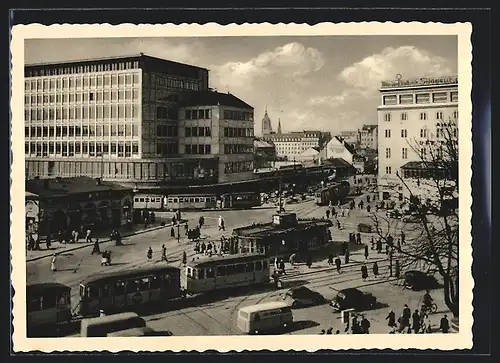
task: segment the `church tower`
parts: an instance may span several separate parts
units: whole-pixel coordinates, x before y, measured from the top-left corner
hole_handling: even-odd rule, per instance
[[[263,136],[271,134],[272,130],[271,121],[269,117],[267,111],[267,107],[265,113],[265,114],[262,120],[262,134]]]
[[[279,120],[277,132],[277,134],[281,134],[282,132],[280,118]]]

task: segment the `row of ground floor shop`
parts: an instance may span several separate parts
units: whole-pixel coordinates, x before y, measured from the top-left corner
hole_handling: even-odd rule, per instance
[[[119,227],[130,222],[133,217],[133,207],[131,198],[124,198],[121,200],[106,200],[87,202],[57,203],[48,203],[43,201],[29,200],[26,201],[26,229],[28,233],[33,233],[42,236],[50,235],[55,236],[60,232],[65,234],[68,231],[77,231],[83,234],[88,228],[93,231],[106,230]]]

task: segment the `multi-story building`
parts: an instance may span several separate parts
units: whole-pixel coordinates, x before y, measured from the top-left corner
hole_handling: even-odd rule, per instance
[[[336,135],[340,137],[344,140],[344,141],[348,143],[352,146],[356,148],[359,146],[360,140],[360,131],[358,130],[353,130],[349,131],[341,131],[339,135]]]
[[[322,147],[327,136],[320,131],[303,131],[301,132],[295,132],[265,135],[265,139],[270,141],[275,145],[277,157],[285,157],[289,160],[292,160],[308,149],[316,147],[317,149]]]
[[[176,165],[180,168],[184,168],[183,172],[192,172],[200,179],[213,177],[218,175],[218,182],[229,182],[253,179],[254,164],[254,131],[253,108],[233,95],[208,91],[195,94],[185,102],[181,104],[179,111],[180,149],[180,154],[182,162]]]
[[[27,177],[69,177],[83,175],[124,182],[154,184],[163,184],[192,182],[202,179],[200,183],[221,181],[225,179],[224,168],[214,167],[214,157],[199,155],[199,149],[194,153],[186,153],[179,119],[186,115],[178,109],[183,104],[193,105],[191,98],[200,93],[205,94],[209,91],[207,69],[156,58],[141,54],[136,56],[29,65],[25,65],[25,152]],[[253,124],[253,111],[247,118]],[[202,170],[216,170],[207,174]],[[217,150],[217,155],[225,152]],[[223,107],[216,109],[223,112]]]
[[[381,104],[378,108],[378,127],[379,131],[378,144],[378,185],[381,198],[389,198],[391,194],[397,193],[402,198],[403,188],[396,173],[401,173],[401,167],[411,161],[421,161],[432,145],[443,137],[441,129],[444,123],[450,120],[458,120],[458,77],[424,78],[412,80],[404,80],[399,77],[394,81],[382,82],[381,92]]]
[[[360,138],[360,148],[365,149],[372,149],[376,150],[377,149],[378,141],[378,125],[363,125],[363,126],[359,132]]]

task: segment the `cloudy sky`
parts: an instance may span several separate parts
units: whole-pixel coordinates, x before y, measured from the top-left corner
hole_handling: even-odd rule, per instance
[[[256,135],[260,133],[260,122],[267,108],[275,130],[280,117],[283,131],[295,131],[317,129],[334,132],[356,129],[364,124],[376,123],[376,108],[380,100],[378,92],[381,80],[394,79],[399,72],[404,78],[453,75],[457,74],[457,36],[344,36],[280,37],[265,37],[170,38],[61,39],[27,40],[25,44],[25,63],[32,63],[126,55],[142,53],[210,69],[210,86],[221,92],[230,92],[255,107]]]

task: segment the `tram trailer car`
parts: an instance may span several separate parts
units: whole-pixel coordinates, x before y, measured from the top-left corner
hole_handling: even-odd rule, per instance
[[[350,184],[344,181],[340,183],[335,183],[325,187],[321,189],[316,192],[315,200],[317,205],[329,205],[331,201],[333,204],[337,204],[338,202],[342,200],[349,195],[350,189]]]
[[[162,210],[164,206],[163,205],[164,196],[156,194],[134,194],[134,201],[133,205],[135,210],[146,210],[144,209],[153,210]]]
[[[98,315],[101,309],[107,312],[130,310],[145,305],[164,302],[181,297],[180,282],[180,272],[179,268],[170,266],[161,266],[163,267],[144,268],[128,271],[114,272],[89,278],[83,281],[80,285],[80,295],[79,314],[84,317]]]
[[[194,210],[211,209],[216,208],[217,202],[217,196],[214,194],[179,194],[175,195],[170,195],[164,198],[164,209],[169,211],[184,210]]]
[[[40,283],[27,285],[26,290],[27,322],[27,329],[28,335],[46,328],[51,328],[58,324],[68,322],[72,319],[71,302],[71,288],[63,284],[50,282],[51,283]]]
[[[260,194],[259,192],[243,192],[241,193],[232,193],[222,194],[220,198],[220,207],[224,209],[226,208],[239,209],[250,209],[250,208],[262,205]]]

